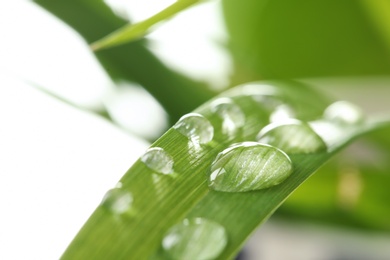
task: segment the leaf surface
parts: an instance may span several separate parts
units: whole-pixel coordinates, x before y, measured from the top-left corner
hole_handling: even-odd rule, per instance
[[[245,116],[245,124],[239,127],[232,136],[223,131],[223,117],[212,109],[215,100],[211,100],[194,111],[208,119],[214,128],[214,136],[210,143],[195,145],[191,140],[173,127],[151,146],[163,148],[173,159],[174,174],[161,174],[150,168],[139,159],[121,179],[121,188],[132,193],[133,199],[131,214],[123,215],[114,214],[100,205],[81,230],[64,254],[62,259],[83,259],[87,258],[100,259],[168,259],[161,245],[165,233],[173,226],[188,218],[203,218],[222,225],[226,229],[228,243],[217,259],[229,259],[234,257],[250,234],[274,212],[290,194],[330,158],[357,137],[378,127],[387,126],[388,120],[367,120],[364,124],[344,126],[342,131],[332,133],[332,138],[325,138],[328,142],[328,150],[312,154],[290,154],[293,165],[293,172],[284,182],[271,188],[247,192],[230,193],[211,190],[208,186],[208,180],[211,165],[218,153],[235,143],[255,140],[259,131],[269,123],[269,117],[272,109],[267,105],[279,102],[290,105],[295,111],[298,119],[307,121],[318,120],[329,102],[320,95],[304,85],[296,82],[264,82],[260,84],[232,89],[218,97],[228,98],[239,106]]]

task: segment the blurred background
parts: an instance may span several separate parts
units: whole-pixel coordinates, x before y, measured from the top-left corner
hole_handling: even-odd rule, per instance
[[[0,259],[57,259],[96,206],[107,189],[111,188],[146,148],[180,117],[225,89],[247,81],[275,79],[299,79],[333,98],[349,100],[361,106],[369,115],[390,113],[390,3],[385,0],[337,1],[269,0],[211,1],[192,7],[160,25],[144,39],[95,53],[91,52],[88,45],[127,23],[141,21],[171,4],[175,0],[35,0],[0,0],[0,202],[3,208],[0,219]],[[299,188],[261,229],[254,234],[241,254],[240,259],[276,260],[289,259],[309,260],[390,259],[390,191],[390,135],[384,129],[361,139],[331,161]]]

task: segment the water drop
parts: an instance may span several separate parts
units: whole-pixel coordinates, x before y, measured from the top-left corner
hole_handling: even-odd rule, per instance
[[[245,116],[239,106],[233,103],[231,99],[227,98],[219,98],[211,103],[211,111],[219,115],[223,119],[222,126],[222,131],[224,134],[231,135],[236,132],[238,128],[242,127],[245,123]]]
[[[277,185],[284,181],[292,172],[292,163],[289,157],[282,151],[269,145],[252,142],[242,142],[234,145],[224,150],[217,155],[211,166],[211,171],[209,179],[209,187],[217,191],[234,192],[243,192],[262,189]]]
[[[320,136],[306,123],[295,119],[290,119],[283,121],[269,124],[261,130],[257,138],[258,142],[268,144],[277,147],[287,153],[294,154],[299,154],[314,153],[328,150],[327,149],[327,146]]]
[[[172,157],[163,149],[159,147],[154,147],[149,149],[148,149],[145,154],[141,157],[141,161],[149,168],[159,173],[165,174],[169,174],[173,172],[173,166],[174,162]]]
[[[174,129],[175,129],[183,135],[190,139],[192,143],[197,144],[204,144],[209,142],[212,140],[214,133],[214,129],[210,122],[206,118],[199,114],[195,113],[190,113],[180,118],[180,120],[174,125]]]
[[[129,192],[119,188],[115,188],[110,190],[105,194],[105,195],[102,201],[101,205],[110,211],[115,214],[122,214],[128,212],[131,208],[131,207],[133,200],[132,194]]]
[[[188,259],[197,260],[207,260],[217,258],[225,247],[227,243],[227,235],[224,227],[217,223],[203,218],[195,218],[191,219],[186,219],[182,222],[173,226],[173,227],[169,229],[162,242],[162,245],[165,251],[172,259],[179,260],[184,260]]]
[[[270,118],[270,122],[274,123],[275,122],[285,121],[286,119],[290,119],[295,117],[295,113],[291,107],[286,105],[280,105],[275,108],[275,110],[271,113]]]
[[[336,124],[333,122],[325,120],[318,120],[309,122],[310,126],[316,134],[320,136],[322,140],[326,143],[328,151],[332,151],[337,145],[338,144],[347,138],[352,134],[348,128],[346,128],[342,125]]]
[[[364,118],[364,114],[362,110],[357,106],[347,101],[337,101],[326,108],[324,112],[324,119],[342,124],[355,124],[360,123],[362,122]]]

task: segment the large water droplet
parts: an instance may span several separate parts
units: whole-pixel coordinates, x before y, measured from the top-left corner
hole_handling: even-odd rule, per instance
[[[194,260],[207,260],[217,258],[225,247],[227,243],[227,235],[224,227],[217,223],[203,218],[195,218],[193,219],[187,219],[169,229],[162,242],[163,247],[165,251],[172,259],[179,260],[185,260],[189,259]]]
[[[294,119],[290,119],[285,121],[274,123],[269,124],[261,130],[257,138],[258,142],[269,144],[273,146],[277,147],[287,153],[294,154],[299,154],[314,153],[328,150],[325,143],[319,135],[315,133],[313,129],[307,123]]]
[[[174,162],[172,157],[163,149],[159,147],[154,147],[149,149],[148,149],[145,154],[141,157],[141,161],[149,168],[159,173],[165,174],[169,174],[173,172],[173,166]]]
[[[214,133],[214,129],[210,122],[206,118],[199,114],[195,113],[191,113],[184,116],[174,125],[174,129],[175,129],[183,135],[187,137],[195,144],[204,144],[209,142],[212,140]]]
[[[286,119],[290,119],[295,117],[295,113],[291,107],[286,105],[280,105],[275,108],[275,110],[271,113],[270,118],[270,122],[274,123],[275,122],[285,121]]]
[[[211,111],[219,115],[223,119],[222,126],[222,131],[224,134],[231,135],[236,132],[238,128],[242,127],[245,123],[245,116],[244,114],[238,105],[234,104],[232,100],[228,98],[219,98],[211,103]]]
[[[111,212],[115,214],[122,214],[128,212],[131,208],[133,200],[133,198],[131,193],[125,190],[123,190],[119,188],[115,188],[110,190],[109,190],[105,195],[102,201],[101,205],[107,209]]]
[[[338,123],[345,124],[355,124],[360,123],[362,122],[364,118],[364,114],[362,110],[357,106],[347,101],[337,101],[326,108],[324,112],[324,119]]]
[[[242,142],[234,145],[224,150],[217,155],[211,166],[211,173],[209,179],[209,186],[213,189],[218,191],[233,192],[243,192],[267,188],[281,183],[292,173],[292,163],[289,157],[282,151],[274,147],[267,145],[254,142]]]

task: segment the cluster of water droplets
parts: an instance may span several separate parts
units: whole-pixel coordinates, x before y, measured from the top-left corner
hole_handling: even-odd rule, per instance
[[[266,85],[263,90],[256,85],[248,85],[241,90],[244,95],[252,94],[255,101],[263,104],[266,109],[273,108],[270,112],[270,123],[261,129],[254,141],[235,143],[220,152],[211,164],[208,176],[208,184],[211,189],[223,192],[247,192],[270,188],[285,181],[293,172],[293,165],[289,155],[294,154],[307,154],[327,151],[327,142],[323,140],[321,132],[321,124],[342,125],[360,124],[364,119],[363,113],[354,105],[344,101],[337,102],[326,108],[322,118],[314,122],[305,122],[297,119],[293,108],[285,104],[280,104],[273,95],[277,92],[270,86]],[[171,227],[165,235],[162,241],[162,246],[166,254],[172,259],[213,259],[219,256],[227,244],[227,236],[225,228],[216,222],[202,218],[187,219]],[[198,149],[213,140],[214,128],[208,119],[199,114],[191,113],[184,116],[175,124],[173,128],[188,139],[190,145]],[[237,104],[230,98],[220,98],[211,103],[210,112],[221,118],[222,122],[221,130],[228,138],[235,135],[240,128],[244,126],[246,119],[245,114]],[[161,174],[156,176],[168,175],[174,172],[174,161],[171,155],[162,148],[154,147],[147,150],[140,160],[146,166],[154,172]],[[105,208],[115,214],[124,214],[132,208],[133,195],[119,186],[108,191],[101,204]]]
[[[218,191],[229,192],[244,192],[258,190],[272,187],[281,183],[288,178],[293,171],[293,166],[289,156],[293,154],[308,154],[324,152],[328,151],[328,144],[321,134],[321,130],[312,122],[306,122],[296,119],[296,115],[294,109],[290,106],[286,104],[281,104],[277,97],[277,90],[272,90],[272,86],[264,85],[257,86],[252,84],[244,87],[240,94],[250,95],[250,92],[254,93],[252,97],[257,102],[261,102],[266,109],[271,109],[270,114],[270,123],[261,129],[256,138],[256,142],[245,142],[233,144],[219,153],[211,165],[208,177],[208,183],[210,188]],[[332,104],[324,110],[323,118],[318,121],[334,124],[349,125],[361,123],[363,119],[363,114],[359,108],[348,102],[344,101],[340,101]],[[328,131],[327,127],[324,131]]]
[[[277,185],[285,180],[291,174],[293,169],[291,160],[285,152],[278,148],[264,142],[252,142],[234,143],[219,153],[211,165],[208,180],[209,187],[214,190],[226,192],[244,192],[258,190],[268,188]],[[283,105],[281,101],[278,97],[278,90],[274,87],[270,85],[253,83],[255,84],[246,84],[235,90],[235,95],[248,96],[267,111],[272,111],[269,121],[276,122],[283,122],[286,118],[290,118],[294,116],[294,111],[288,105]],[[229,102],[218,102],[218,100],[212,103],[225,104]],[[241,111],[239,107],[234,105],[238,107],[235,111]],[[245,119],[245,115],[241,112],[244,115],[239,118]]]

